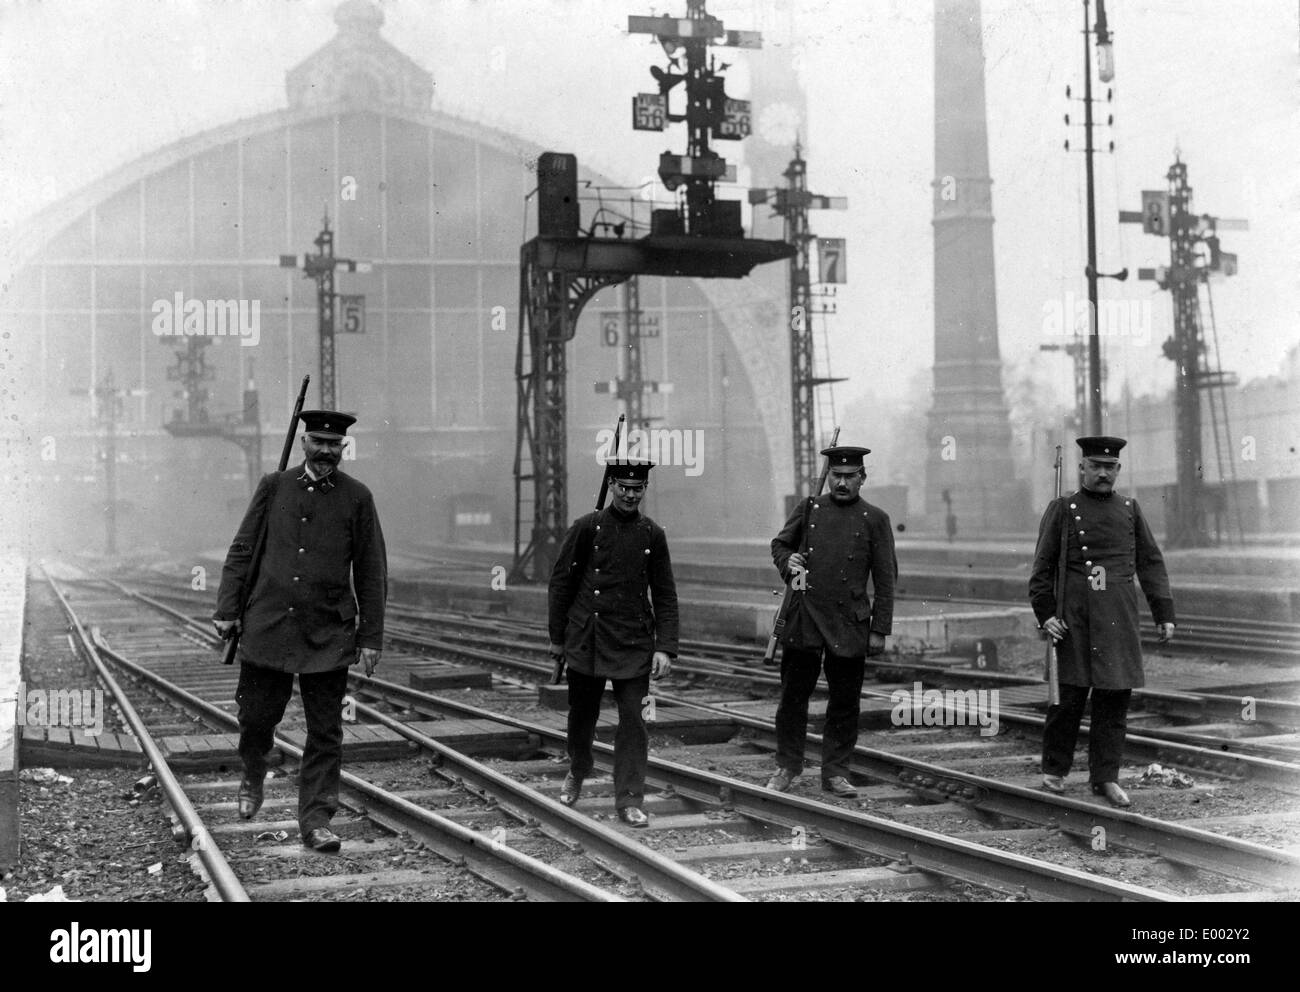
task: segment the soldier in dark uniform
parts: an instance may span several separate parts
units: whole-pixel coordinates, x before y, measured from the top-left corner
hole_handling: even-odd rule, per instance
[[[567,669],[569,708],[567,733],[570,770],[561,789],[560,801],[572,807],[581,794],[582,783],[593,767],[592,744],[606,682],[611,681],[620,719],[615,740],[615,803],[620,819],[635,827],[646,827],[650,821],[642,808],[648,755],[648,735],[642,710],[649,702],[649,681],[667,675],[678,649],[678,615],[676,591],[664,529],[638,511],[648,485],[649,462],[630,460],[609,462],[611,504],[607,508],[583,516],[570,528],[559,552],[549,584],[549,633],[552,658],[563,656]]]
[[[238,796],[240,817],[250,820],[261,806],[267,753],[289,700],[296,672],[307,723],[307,739],[299,775],[299,822],[303,843],[319,851],[338,851],[341,841],[328,827],[337,803],[342,754],[342,705],[350,665],[361,659],[367,676],[373,673],[381,654],[386,594],[386,548],[372,495],[365,485],[338,470],[344,436],[356,418],[331,411],[302,411],[304,460],[300,467],[263,476],[229,550],[223,569],[214,624],[224,637],[238,625],[240,674],[236,697],[241,731],[239,748],[245,771]],[[255,545],[265,525],[265,551],[256,568],[253,590],[242,618],[239,611]]]
[[[1029,586],[1031,604],[1040,625],[1056,642],[1061,702],[1047,710],[1042,760],[1043,786],[1050,792],[1064,793],[1082,715],[1091,690],[1089,765],[1091,790],[1118,807],[1132,804],[1118,783],[1131,689],[1144,686],[1139,635],[1140,622],[1134,576],[1138,577],[1163,643],[1173,636],[1175,613],[1164,560],[1136,499],[1113,491],[1121,466],[1117,455],[1127,442],[1114,436],[1080,437],[1082,487],[1074,493],[1052,501],[1042,519]],[[1055,579],[1063,538],[1065,542],[1065,603],[1057,604]]]
[[[778,768],[766,786],[784,792],[803,771],[808,703],[824,662],[829,695],[823,736],[821,773],[823,789],[846,799],[858,795],[848,779],[848,763],[857,740],[865,655],[881,655],[892,628],[893,599],[897,570],[893,533],[887,513],[861,499],[858,493],[865,479],[863,459],[870,449],[842,445],[821,451],[830,459],[829,494],[802,501],[771,544],[772,557],[784,580],[796,590],[782,637],[782,694],[776,717]],[[875,587],[874,605],[866,590],[869,577]]]

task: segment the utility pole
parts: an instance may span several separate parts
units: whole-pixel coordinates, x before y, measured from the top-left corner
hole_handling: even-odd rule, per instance
[[[1063,352],[1071,359],[1074,391],[1074,411],[1071,417],[1072,430],[1078,434],[1084,434],[1089,423],[1089,345],[1076,329],[1074,339],[1066,344],[1041,344],[1038,350],[1048,352]]]
[[[1236,273],[1237,256],[1220,250],[1218,228],[1247,230],[1247,222],[1192,214],[1192,189],[1188,182],[1187,167],[1178,153],[1167,175],[1168,189],[1142,191],[1142,211],[1120,211],[1120,223],[1142,223],[1144,232],[1170,239],[1170,266],[1139,270],[1138,279],[1155,281],[1160,288],[1171,292],[1174,310],[1174,335],[1163,343],[1163,354],[1177,366],[1175,397],[1176,488],[1167,539],[1171,548],[1203,547],[1211,543],[1206,526],[1206,496],[1202,458],[1201,390],[1221,387],[1228,381],[1223,373],[1203,369],[1205,350],[1199,307],[1199,287],[1213,272],[1231,276]],[[1207,257],[1198,265],[1200,244],[1207,248]]]
[[[105,410],[104,418],[106,435],[104,459],[105,463],[105,479],[107,494],[106,519],[106,554],[117,555],[117,500],[118,496],[116,467],[117,455],[116,443],[117,423],[120,401],[117,391],[112,386],[111,370],[105,380],[105,384],[97,394],[106,400],[101,409]]]
[[[640,306],[639,277],[631,276],[623,284],[623,312],[607,311],[601,313],[602,335],[606,344],[620,347],[623,354],[621,378],[595,383],[595,393],[612,395],[624,405],[628,431],[648,429],[651,422],[660,418],[647,415],[645,404],[647,394],[673,392],[672,384],[645,379],[642,345],[643,339],[660,337],[659,317],[647,318]]]
[[[756,205],[771,201],[774,214],[784,218],[786,239],[795,249],[789,272],[789,310],[794,484],[793,501],[816,491],[820,476],[820,446],[816,432],[816,390],[818,386],[845,380],[840,378],[818,377],[815,373],[813,315],[829,312],[813,305],[810,246],[817,237],[809,231],[809,209],[847,210],[847,198],[811,194],[807,188],[807,164],[803,157],[800,143],[796,141],[794,156],[784,174],[789,184],[784,188],[754,189],[749,192],[749,203]],[[830,267],[824,250],[821,254],[823,272],[821,281],[843,282],[843,243],[837,241],[838,253]]]
[[[335,305],[334,276],[336,271],[369,273],[373,267],[371,263],[336,257],[334,253],[334,235],[326,212],[322,229],[313,242],[318,253],[310,255],[281,255],[279,261],[280,267],[302,269],[305,277],[316,280],[317,292],[320,366],[320,401],[323,409],[337,410],[335,347]],[[344,329],[356,333],[364,333],[364,297],[350,296],[343,299],[351,304]]]
[[[227,434],[227,438],[239,443],[245,454],[250,491],[250,496],[254,494],[261,475],[262,434],[260,420],[260,408],[259,397],[253,372],[253,363],[250,359],[248,378],[243,395],[243,415],[242,432]]]
[[[1095,30],[1090,27],[1090,0],[1083,0],[1084,14],[1084,71],[1086,207],[1087,266],[1086,271],[1089,305],[1088,365],[1089,379],[1088,433],[1095,436],[1103,433],[1102,367],[1098,324],[1099,278],[1106,277],[1122,281],[1128,277],[1127,268],[1116,274],[1097,273],[1097,262],[1094,165],[1092,76],[1090,35],[1094,35],[1098,50],[1099,78],[1106,84],[1114,78],[1113,49],[1105,12],[1104,0],[1097,0],[1097,14]],[[1067,87],[1067,99],[1071,91]]]
[[[117,461],[116,439],[118,422],[123,412],[123,398],[146,395],[142,389],[123,390],[114,386],[112,372],[110,368],[99,386],[88,389],[71,390],[72,394],[92,397],[92,408],[97,424],[103,424],[105,432],[101,457],[104,463],[106,499],[105,510],[105,524],[106,528],[105,551],[108,555],[117,555],[117,527],[118,493],[116,465]]]
[[[642,316],[639,293],[639,277],[634,276],[626,281],[623,286],[625,325],[627,339],[625,349],[625,377],[628,383],[625,398],[628,430],[648,428],[648,421],[644,413],[643,369],[641,343],[641,320]]]

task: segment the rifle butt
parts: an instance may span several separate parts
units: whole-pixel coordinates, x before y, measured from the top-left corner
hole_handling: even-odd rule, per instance
[[[1047,646],[1045,662],[1046,668],[1045,678],[1048,686],[1048,701],[1049,705],[1055,706],[1060,704],[1059,674],[1059,665],[1056,650],[1056,646],[1049,637],[1049,641]]]
[[[770,637],[763,659],[763,665],[766,667],[775,667],[775,654],[784,625],[784,619],[778,617],[772,633]]]

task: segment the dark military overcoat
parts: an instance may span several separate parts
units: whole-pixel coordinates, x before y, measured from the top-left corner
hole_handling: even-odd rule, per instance
[[[1082,489],[1052,502],[1042,518],[1029,585],[1031,604],[1040,625],[1054,615],[1063,618],[1069,630],[1057,648],[1059,682],[1065,684],[1110,689],[1130,689],[1144,686],[1140,641],[1140,621],[1134,576],[1138,578],[1156,623],[1174,622],[1174,607],[1164,560],[1136,499],[1117,492],[1105,495]],[[1063,608],[1056,601],[1055,580],[1062,530],[1067,533],[1065,600]]]
[[[626,679],[648,674],[655,650],[675,656],[678,650],[678,603],[667,542],[663,528],[639,512],[629,518],[610,507],[581,517],[569,530],[559,552],[549,584],[548,609],[550,642],[564,647],[567,666],[589,676]]]
[[[893,534],[888,514],[860,498],[844,506],[825,494],[808,501],[801,501],[771,545],[772,558],[784,581],[791,581],[788,558],[802,549],[807,568],[806,589],[795,592],[780,643],[788,647],[814,649],[824,647],[833,654],[846,657],[866,656],[870,632],[890,635],[897,567]],[[868,594],[868,578],[874,587],[875,603]],[[804,531],[805,506],[808,521],[806,538]]]
[[[373,499],[368,487],[337,469],[323,479],[313,480],[303,466],[263,476],[228,552],[223,570],[215,619],[237,619],[254,547],[265,519],[268,528],[265,552],[257,568],[253,591],[244,614],[238,660],[281,671],[315,673],[347,667],[355,661],[357,648],[382,648],[387,580],[386,547]]]

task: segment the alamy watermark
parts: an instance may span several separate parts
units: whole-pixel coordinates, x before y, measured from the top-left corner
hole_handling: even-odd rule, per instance
[[[97,736],[103,732],[104,716],[104,694],[102,689],[28,689],[24,682],[18,684],[16,719],[17,726],[55,727],[76,729],[90,736]]]
[[[148,972],[151,967],[151,929],[109,929],[83,928],[74,920],[67,929],[58,928],[51,932],[49,958],[52,963],[81,964],[129,964],[136,973]]]
[[[596,462],[603,466],[608,460],[647,459],[659,466],[680,465],[685,467],[685,474],[690,477],[700,476],[704,469],[704,433],[703,429],[659,428],[643,429],[633,428],[620,436],[617,451],[614,447],[614,430],[606,428],[597,432]]]
[[[972,689],[956,690],[923,689],[923,683],[913,682],[913,689],[896,689],[891,694],[891,724],[896,727],[925,727],[980,726],[979,736],[996,736],[999,729],[999,690]]]
[[[151,310],[154,315],[151,328],[155,336],[238,336],[242,346],[256,346],[260,340],[260,300],[211,300],[185,299],[181,292],[175,292],[173,300],[159,299],[153,303]]]
[[[1152,302],[1147,300],[1101,299],[1097,309],[1097,321],[1098,335],[1102,337],[1129,337],[1142,344],[1150,340],[1152,331]],[[1086,297],[1078,299],[1073,292],[1067,291],[1062,298],[1050,299],[1043,304],[1042,332],[1048,336],[1069,336],[1077,332],[1086,336],[1091,333],[1091,303]]]

